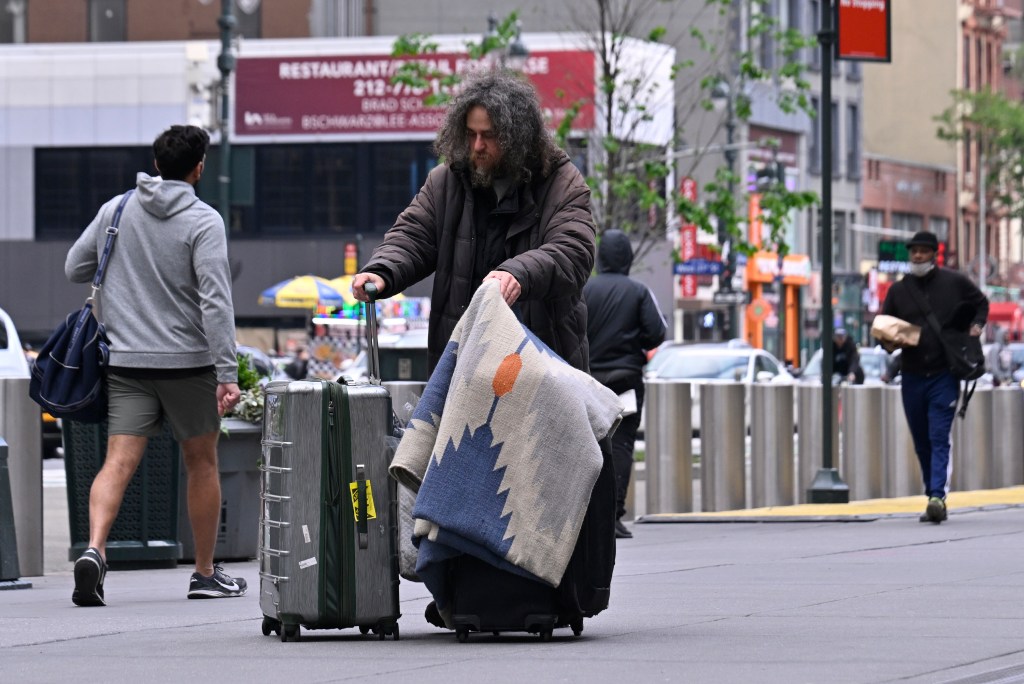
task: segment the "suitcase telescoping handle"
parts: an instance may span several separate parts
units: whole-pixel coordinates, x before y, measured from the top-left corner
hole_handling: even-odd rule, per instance
[[[368,360],[367,364],[369,380],[371,384],[381,385],[381,379],[379,360],[378,335],[377,325],[376,304],[378,293],[377,287],[372,282],[368,282],[363,285],[369,300],[366,304],[367,318],[367,326]]]

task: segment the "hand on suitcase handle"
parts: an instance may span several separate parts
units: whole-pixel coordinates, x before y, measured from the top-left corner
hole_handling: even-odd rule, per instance
[[[371,301],[378,298],[385,286],[385,282],[381,276],[370,273],[359,273],[354,276],[351,288],[353,295],[358,301],[365,302]],[[371,294],[367,288],[372,286],[377,290]]]

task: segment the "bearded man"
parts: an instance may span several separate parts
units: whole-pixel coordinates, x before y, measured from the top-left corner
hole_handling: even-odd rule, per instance
[[[545,125],[537,94],[529,82],[511,73],[494,71],[471,76],[450,105],[433,147],[443,163],[433,169],[416,197],[400,215],[353,282],[353,295],[366,302],[365,283],[374,282],[382,296],[394,295],[433,273],[428,343],[431,369],[436,365],[458,321],[483,280],[498,281],[503,298],[538,337],[572,366],[588,372],[587,312],[581,293],[594,265],[597,236],[590,208],[590,191],[581,173],[553,140]]]

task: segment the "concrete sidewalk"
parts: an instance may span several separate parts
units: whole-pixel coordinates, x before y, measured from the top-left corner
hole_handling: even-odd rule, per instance
[[[32,580],[33,589],[0,592],[0,679],[5,682],[65,682],[75,677],[111,682],[256,681],[339,682],[361,680],[450,684],[454,681],[523,682],[926,682],[1024,682],[1024,507],[954,508],[947,523],[936,526],[905,516],[880,517],[855,525],[826,522],[737,522],[729,524],[631,524],[636,538],[620,542],[610,609],[588,621],[580,639],[561,629],[550,644],[533,637],[473,635],[465,645],[426,624],[421,615],[429,598],[421,584],[401,584],[401,641],[361,637],[357,630],[306,631],[296,644],[261,635],[256,562],[228,564],[228,572],[248,578],[250,595],[231,600],[191,601],[184,599],[190,568],[110,572],[106,583],[108,607],[80,609],[70,603],[72,580],[64,546],[60,570]]]

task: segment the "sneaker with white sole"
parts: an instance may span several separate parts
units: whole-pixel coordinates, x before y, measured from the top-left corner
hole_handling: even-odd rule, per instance
[[[107,565],[97,548],[89,547],[74,564],[74,574],[75,586],[72,597],[73,603],[81,607],[98,606],[105,606],[103,585],[107,569]]]
[[[213,575],[209,577],[204,576],[197,571],[192,574],[187,598],[192,599],[221,598],[244,596],[248,585],[243,578],[233,578],[227,575],[219,565],[215,565]]]

